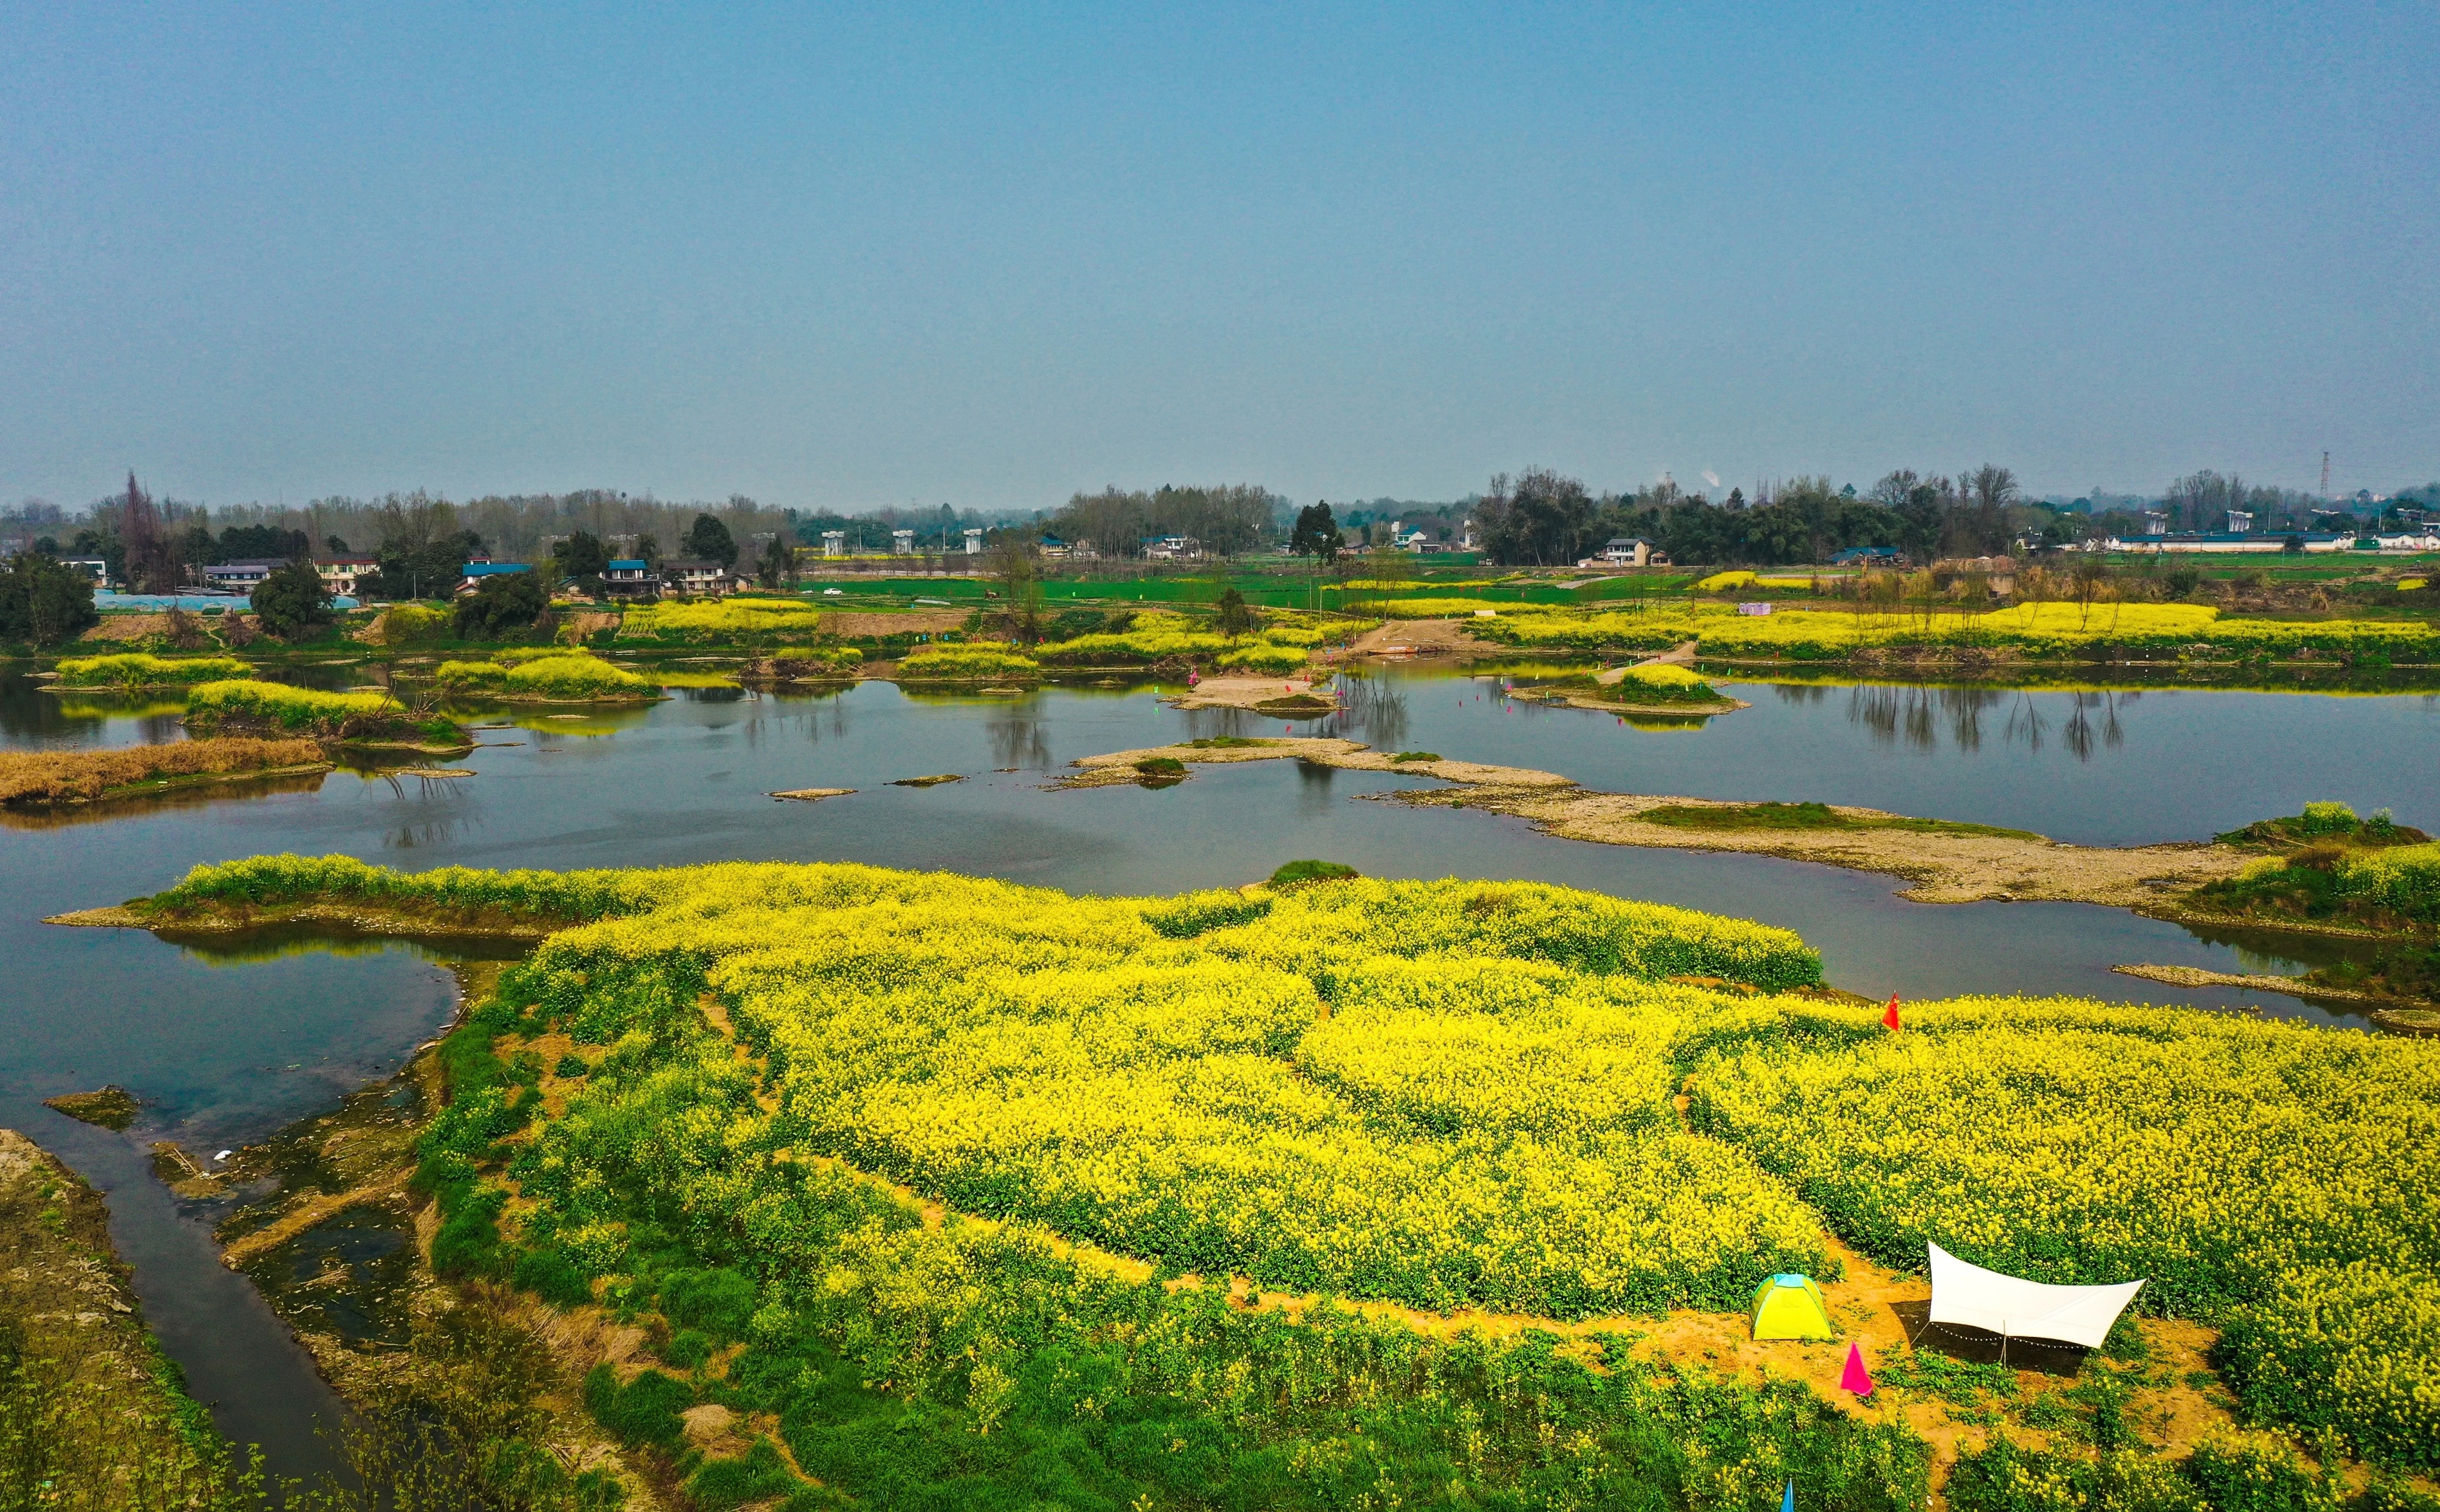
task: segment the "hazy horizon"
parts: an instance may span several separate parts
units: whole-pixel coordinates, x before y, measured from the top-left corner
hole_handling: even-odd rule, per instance
[[[1453,500],[1534,463],[1623,490],[1668,473],[1715,497],[1762,478],[2009,465],[2033,495],[2147,494],[2199,467],[2299,489],[2384,493],[2440,476],[2440,25],[2428,8],[1708,9],[832,9],[810,15],[676,7],[526,14],[442,5],[374,17],[274,6],[65,6],[14,10],[0,34],[0,498],[82,507],[136,471],[152,493],[226,507],[424,489],[455,498],[614,484],[674,500],[745,495],[800,509],[1052,509],[1077,490],[1246,479],[1296,498]]]

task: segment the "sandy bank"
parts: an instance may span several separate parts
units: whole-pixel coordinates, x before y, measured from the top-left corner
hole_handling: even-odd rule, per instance
[[[1417,805],[1462,804],[1523,818],[1557,837],[1660,848],[1764,855],[1901,876],[1914,883],[1900,895],[1918,902],[2072,901],[2130,908],[2155,905],[2184,891],[2230,875],[2256,855],[2232,847],[2195,843],[2114,848],[2070,845],[2041,838],[1885,829],[1689,830],[1642,821],[1643,811],[1663,806],[1731,806],[1709,800],[1592,792],[1573,787],[1552,793],[1503,791],[1408,791],[1388,796]],[[1903,818],[1870,808],[1833,805],[1834,813],[1858,819]]]
[[[1369,797],[1416,805],[1484,809],[1527,819],[1557,837],[1611,844],[1762,855],[1900,876],[1914,884],[1900,895],[1918,902],[2069,901],[2159,910],[2187,890],[2232,874],[2258,854],[2215,844],[2177,843],[2130,848],[2079,847],[2034,836],[1963,834],[1910,829],[1688,829],[1644,821],[1640,815],[1658,807],[1734,807],[1719,801],[1662,795],[1611,794],[1582,789],[1558,773],[1459,761],[1399,762],[1350,740],[1283,736],[1255,745],[1198,747],[1190,744],[1113,752],[1078,760],[1079,771],[1053,785],[1064,789],[1138,783],[1139,763],[1166,758],[1192,766],[1290,758],[1342,769],[1408,772],[1438,779],[1449,786],[1403,788]],[[1832,805],[1835,814],[1865,821],[1907,818],[1869,808]]]
[[[1166,698],[1170,706],[1183,710],[1228,708],[1253,710],[1265,702],[1295,697],[1331,699],[1325,678],[1319,686],[1313,676],[1299,677],[1217,676],[1202,678],[1195,687]]]
[[[1198,747],[1189,744],[1128,750],[1083,758],[1074,764],[1082,771],[1054,784],[1066,788],[1103,786],[1138,781],[1139,762],[1166,759],[1191,765],[1293,759],[1343,769],[1416,773],[1464,785],[1471,790],[1514,789],[1534,790],[1570,786],[1570,780],[1554,773],[1458,761],[1397,762],[1355,741],[1319,737],[1275,737],[1246,746]]]

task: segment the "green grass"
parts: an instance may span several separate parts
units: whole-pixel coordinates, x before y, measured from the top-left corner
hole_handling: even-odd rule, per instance
[[[1439,753],[1418,750],[1398,752],[1388,758],[1393,763],[1436,763],[1443,760]]]
[[[1194,739],[1187,743],[1192,749],[1228,749],[1267,747],[1275,746],[1277,742],[1271,739],[1232,736],[1220,736]]]
[[[1642,811],[1637,819],[1672,828],[1706,830],[1895,830],[1921,833],[2038,839],[2032,832],[1955,821],[1895,816],[1861,817],[1843,815],[1824,804],[1811,801],[1790,803],[1775,801],[1745,804],[1697,805],[1664,805]]]
[[[1186,773],[1185,764],[1176,758],[1163,757],[1150,757],[1137,761],[1134,765],[1135,770],[1147,776],[1161,777],[1183,777]]]
[[[2440,846],[2419,830],[2395,824],[2385,810],[2360,820],[2344,802],[2314,802],[2297,816],[2261,821],[2217,837],[2223,843],[2274,847],[2282,853],[2250,864],[2235,875],[2199,888],[2187,895],[2187,905],[2206,911],[2280,922],[2307,922],[2377,932],[2428,933],[2440,929]],[[2426,981],[2425,967],[2402,961],[2396,975],[2401,981]]]

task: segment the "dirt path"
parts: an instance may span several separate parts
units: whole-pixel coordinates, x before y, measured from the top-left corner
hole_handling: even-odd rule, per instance
[[[1358,637],[1348,649],[1351,656],[1402,656],[1431,657],[1490,653],[1504,649],[1473,637],[1470,620],[1438,619],[1434,620],[1390,620]]]

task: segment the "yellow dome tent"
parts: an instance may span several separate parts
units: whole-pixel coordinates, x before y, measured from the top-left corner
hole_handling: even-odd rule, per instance
[[[1819,1287],[1808,1276],[1796,1273],[1776,1273],[1765,1281],[1755,1293],[1751,1306],[1752,1337],[1756,1341],[1786,1339],[1829,1339],[1836,1335]]]

